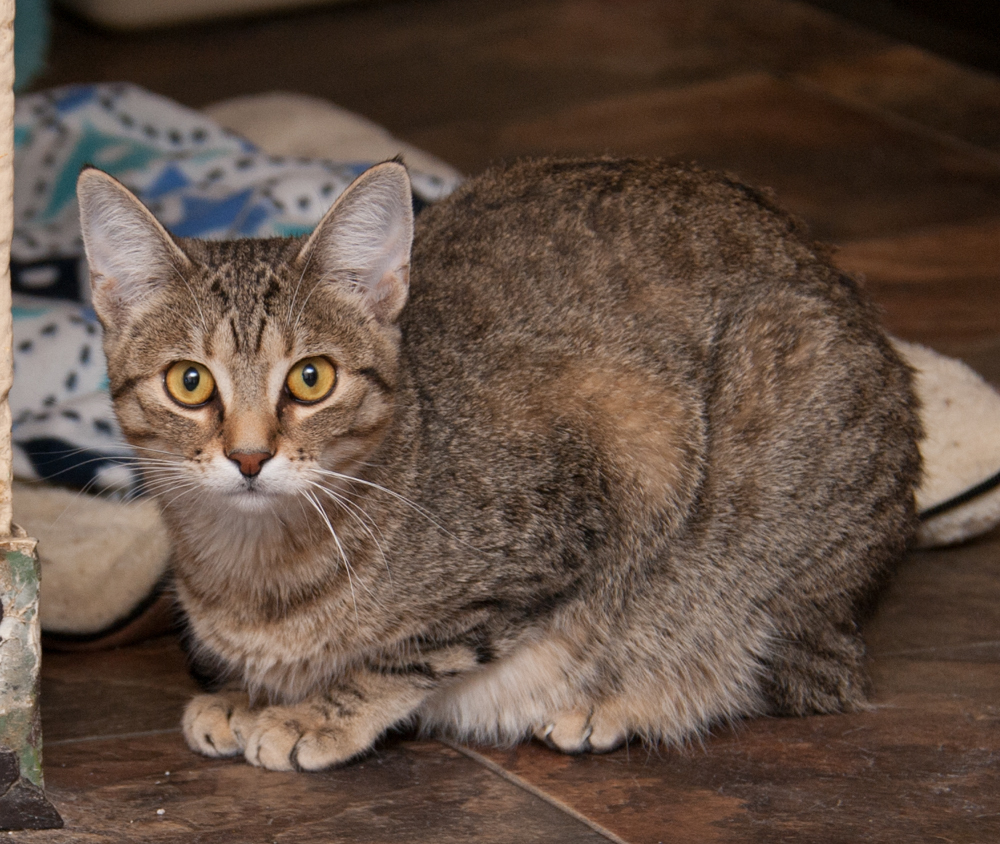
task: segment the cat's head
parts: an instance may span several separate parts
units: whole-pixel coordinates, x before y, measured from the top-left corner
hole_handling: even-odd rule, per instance
[[[403,165],[389,161],[362,174],[342,195],[308,238],[209,242],[174,238],[124,186],[98,169],[84,169],[77,183],[83,236],[90,270],[93,304],[104,328],[111,392],[124,434],[135,445],[153,492],[197,499],[211,496],[248,512],[269,506],[277,496],[306,494],[316,482],[330,487],[329,471],[348,472],[376,446],[391,419],[398,372],[399,332],[395,322],[407,298],[413,223],[409,180]]]

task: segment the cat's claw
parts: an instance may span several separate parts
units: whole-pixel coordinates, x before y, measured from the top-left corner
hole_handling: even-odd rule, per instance
[[[594,713],[588,714],[577,711],[562,713],[552,721],[534,730],[535,737],[553,749],[569,754],[596,753],[606,753],[616,749],[625,743],[625,733],[610,724],[604,724]]]
[[[226,757],[238,755],[244,751],[245,745],[244,735],[250,715],[246,696],[238,693],[220,693],[196,696],[186,706],[182,721],[182,732],[190,748],[204,755],[214,757]]]

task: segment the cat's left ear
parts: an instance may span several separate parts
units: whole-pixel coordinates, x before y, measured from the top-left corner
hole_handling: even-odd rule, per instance
[[[400,162],[390,161],[375,166],[366,171],[349,186],[326,214],[299,253],[298,261],[319,271],[324,278],[348,291],[359,295],[368,311],[380,322],[386,324],[395,322],[408,297],[410,254],[413,236],[413,217],[411,187],[407,171]]]
[[[85,167],[79,176],[77,186],[82,236],[90,272],[93,304],[99,315],[109,323],[115,322],[119,315],[139,305],[152,294],[173,280],[175,275],[189,265],[190,261],[170,235],[145,206],[125,186],[109,175],[93,167]]]

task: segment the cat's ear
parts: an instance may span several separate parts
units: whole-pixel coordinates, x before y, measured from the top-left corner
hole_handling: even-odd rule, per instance
[[[298,261],[317,269],[325,279],[361,296],[366,307],[379,323],[393,323],[402,309],[408,296],[410,254],[413,236],[413,217],[411,187],[407,171],[401,163],[390,161],[372,167],[357,178],[344,192],[326,214],[300,251]]]
[[[112,321],[120,311],[136,306],[168,282],[190,262],[165,229],[130,191],[114,178],[95,168],[87,167],[80,174],[77,185],[82,234],[90,273],[93,304],[98,314]]]

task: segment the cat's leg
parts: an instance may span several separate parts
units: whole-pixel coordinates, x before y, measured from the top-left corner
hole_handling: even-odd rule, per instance
[[[770,702],[773,714],[797,716],[865,710],[870,692],[870,681],[864,667],[864,645],[858,633],[835,629],[831,624],[824,629],[810,631],[810,635],[788,636],[774,645],[762,662],[766,669],[762,682],[763,690]]]
[[[424,729],[436,729],[464,739],[504,743],[522,740],[532,734],[549,746],[567,753],[608,752],[622,745],[627,739],[628,713],[616,700],[596,700],[585,688],[595,686],[593,655],[587,656],[587,648],[570,638],[568,629],[556,634],[533,634],[502,658],[469,672],[430,697],[420,713]]]
[[[274,770],[320,770],[344,762],[368,750],[385,731],[408,718],[425,698],[428,690],[401,677],[392,677],[369,672],[360,672],[349,680],[337,683],[321,696],[315,696],[293,705],[265,707],[257,716],[247,737],[245,757],[252,764]]]

